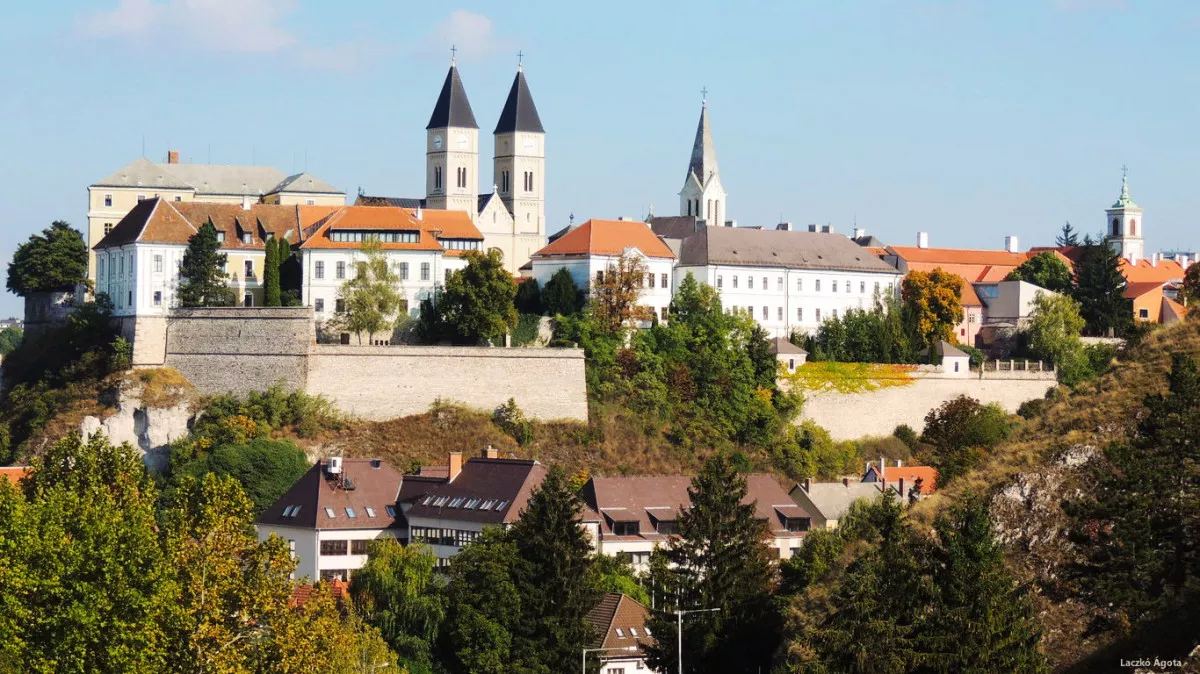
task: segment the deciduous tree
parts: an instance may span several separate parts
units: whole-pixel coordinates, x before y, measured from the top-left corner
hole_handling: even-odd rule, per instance
[[[404,299],[400,277],[389,265],[387,258],[378,241],[370,240],[363,243],[361,250],[365,260],[355,262],[355,275],[344,282],[338,292],[341,306],[330,322],[333,329],[357,335],[360,342],[363,333],[367,333],[369,342],[373,343],[375,334],[390,332]]]
[[[447,615],[440,641],[441,662],[454,674],[502,674],[529,671],[514,651],[514,630],[522,615],[522,598],[512,577],[512,570],[520,563],[514,542],[508,532],[496,527],[485,528],[480,537],[456,556],[451,566],[447,586]]]
[[[459,344],[476,344],[482,341],[499,342],[517,326],[518,314],[514,304],[517,288],[512,276],[504,267],[502,253],[493,250],[486,253],[468,251],[465,256],[467,263],[465,268],[451,272],[446,280],[445,288],[428,307],[423,302],[420,332],[426,341],[438,341],[448,339]],[[433,308],[434,314],[426,316],[426,308]]]
[[[542,293],[542,303],[547,313],[552,316],[559,315],[567,316],[578,314],[582,309],[584,305],[582,294],[570,273],[566,268],[559,268],[547,282]]]
[[[50,227],[31,237],[17,248],[8,267],[7,289],[23,298],[38,292],[70,292],[87,279],[88,247],[81,233],[63,221],[54,221]]]
[[[966,281],[957,275],[938,268],[931,272],[910,271],[903,281],[902,292],[904,311],[921,349],[929,348],[941,339],[956,344],[955,327],[963,318],[961,299],[962,286]]]
[[[1071,270],[1055,253],[1048,251],[1043,251],[1021,264],[1008,274],[1005,280],[1011,281],[1016,280],[1028,282],[1056,293],[1069,293],[1073,290],[1074,282]]]
[[[0,331],[0,357],[6,357],[10,354],[21,344],[23,337],[23,332],[20,328],[14,327],[8,327]]]
[[[227,285],[227,275],[224,270],[227,260],[227,255],[221,252],[216,230],[211,222],[205,222],[189,240],[180,269],[180,275],[184,281],[179,288],[178,294],[181,305],[185,307],[218,307],[235,305],[235,298],[233,289]]]
[[[1186,271],[1180,293],[1181,299],[1190,307],[1200,302],[1200,260],[1190,265]]]
[[[653,320],[653,312],[649,308],[638,304],[648,269],[642,256],[626,252],[620,255],[614,263],[610,263],[597,279],[592,282],[589,299],[594,317],[600,327],[610,333],[615,334],[620,332],[632,322]]]
[[[430,674],[433,670],[432,648],[446,613],[445,598],[434,575],[436,559],[427,549],[419,545],[402,546],[393,539],[383,538],[370,543],[368,563],[353,574],[350,589],[356,608],[367,622],[377,628],[398,656],[400,665],[411,674]]]
[[[1084,347],[1080,338],[1085,322],[1080,315],[1080,304],[1070,296],[1039,293],[1034,298],[1033,309],[1027,331],[1030,349],[1036,357],[1052,362],[1060,371],[1060,375],[1073,372],[1085,364]]]
[[[933,446],[931,462],[939,471],[938,486],[942,487],[976,464],[982,451],[991,448],[1008,437],[1010,430],[1006,413],[996,404],[982,405],[978,400],[963,395],[945,402],[929,412],[925,418],[925,426],[921,440]]]

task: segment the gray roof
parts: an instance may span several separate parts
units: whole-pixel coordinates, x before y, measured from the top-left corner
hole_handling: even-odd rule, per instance
[[[545,133],[522,70],[518,70],[512,85],[495,130],[494,134],[514,132],[522,132]]]
[[[702,185],[707,181],[710,175],[718,173],[717,159],[707,114],[707,103],[702,106],[701,116],[699,120],[688,170],[689,174],[694,174]]]
[[[426,128],[430,129],[450,127],[479,129],[456,66],[452,65],[449,70],[429,122]]]
[[[787,338],[781,337],[776,337],[771,340],[770,345],[771,351],[776,354],[807,354],[808,352],[804,349],[791,343]]]
[[[706,227],[684,239],[679,257],[680,266],[726,265],[757,266],[890,273],[895,274],[896,270],[841,234],[724,227]]]
[[[876,237],[872,235],[865,235],[858,237],[852,237],[852,240],[857,244],[864,247],[872,247],[883,248],[887,246],[884,243]]]
[[[937,355],[944,357],[969,357],[969,355],[948,342],[944,340],[939,340],[935,346]]]
[[[840,519],[854,502],[860,499],[873,499],[880,496],[881,492],[878,483],[855,482],[851,481],[848,485],[841,482],[833,482],[811,483],[806,491],[802,485],[796,485],[790,493],[794,496],[798,490],[803,492],[825,519]]]
[[[477,213],[481,213],[490,201],[493,196],[495,196],[495,192],[491,193],[483,194],[478,195],[477,206]]]
[[[426,207],[427,200],[423,198],[415,198],[372,196],[359,194],[354,205],[363,206],[384,206],[405,208],[409,209],[424,208]]]
[[[656,216],[646,219],[655,234],[661,237],[682,239],[693,234],[697,231],[697,216]]]
[[[263,195],[269,193],[287,178],[284,173],[272,167],[195,164],[159,164],[140,158],[95,183],[95,187],[144,187],[148,189],[193,189],[199,194],[240,195]]]
[[[269,191],[268,194],[285,192],[294,193],[327,194],[344,194],[342,191],[306,172],[290,175]]]

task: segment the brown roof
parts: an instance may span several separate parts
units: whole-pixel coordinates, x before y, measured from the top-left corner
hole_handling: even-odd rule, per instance
[[[328,473],[329,460],[320,460],[258,518],[258,524],[323,529],[381,529],[403,527],[402,513],[388,514],[388,506],[396,506],[402,476],[396,469],[379,459],[342,459],[342,474],[337,476]],[[328,515],[327,509],[332,510],[333,516]],[[352,518],[347,509],[355,513]],[[297,505],[300,510],[292,512]],[[375,516],[371,518],[370,507]]]
[[[705,227],[682,241],[679,258],[681,266],[720,265],[737,265],[893,273],[897,273],[895,268],[841,234],[729,227]]]
[[[546,474],[546,467],[533,459],[471,458],[464,463],[461,471],[451,480],[441,477],[405,476],[401,497],[407,518],[418,517],[498,524],[515,522],[524,510],[535,489],[540,485]]]
[[[29,466],[11,466],[9,467],[0,467],[0,479],[5,479],[10,483],[15,484],[26,475],[29,473]]]
[[[535,256],[570,255],[619,255],[627,248],[636,248],[648,257],[667,258],[675,258],[674,254],[651,229],[647,223],[629,220],[611,220],[591,219],[562,236],[533,254]]]
[[[482,241],[483,237],[464,211],[421,210],[419,220],[416,211],[403,208],[374,206],[346,206],[338,208],[328,216],[304,227],[303,248],[328,249],[356,249],[362,246],[361,242],[335,242],[330,239],[329,232],[340,230],[375,231],[397,231],[420,232],[416,243],[383,242],[379,245],[385,250],[417,250],[444,251],[439,239],[469,239]]]
[[[299,207],[287,205],[252,204],[248,210],[237,204],[201,202],[174,202],[153,197],[138,203],[94,248],[99,249],[120,246],[135,242],[148,242],[186,245],[191,237],[206,223],[211,222],[216,230],[225,234],[220,248],[227,250],[263,250],[266,238],[272,235],[295,243],[299,238],[300,224]],[[243,243],[243,235],[248,233],[251,237],[249,243]]]
[[[691,506],[688,490],[692,482],[692,476],[675,475],[669,476],[592,477],[583,488],[582,496],[587,508],[584,513],[584,521],[598,522],[602,537],[636,540],[665,540],[667,536],[656,532],[657,521],[675,521],[679,510]],[[742,503],[755,503],[755,518],[766,522],[773,537],[803,537],[803,532],[787,532],[785,518],[803,518],[811,516],[798,506],[772,476],[765,474],[748,474],[747,479],[747,494]],[[615,537],[612,532],[613,522],[637,522],[639,535],[626,537]]]
[[[660,237],[681,239],[697,232],[697,216],[663,216],[649,218],[648,223],[655,234]]]
[[[642,646],[654,644],[654,639],[646,629],[645,624],[649,616],[648,610],[637,601],[623,594],[617,593],[606,593],[599,603],[586,615],[586,619],[593,629],[593,638],[590,648],[602,649],[637,648],[638,656],[631,652],[627,656],[639,657]],[[599,656],[612,659],[622,657],[621,651],[609,651]]]

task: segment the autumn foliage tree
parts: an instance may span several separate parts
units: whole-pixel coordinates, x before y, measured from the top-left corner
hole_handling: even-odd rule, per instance
[[[930,272],[910,271],[902,283],[902,298],[904,311],[922,348],[928,348],[940,340],[957,343],[954,327],[963,320],[963,310],[961,300],[963,284],[967,282],[961,277],[938,268]]]
[[[615,262],[608,265],[593,282],[590,291],[590,299],[593,317],[601,328],[612,334],[617,333],[632,322],[653,320],[652,309],[638,304],[647,273],[647,265],[642,257],[626,252],[620,255]]]

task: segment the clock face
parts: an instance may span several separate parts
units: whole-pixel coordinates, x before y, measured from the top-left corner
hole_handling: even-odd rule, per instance
[[[466,149],[468,146],[468,139],[466,134],[459,134],[457,138],[457,147],[460,149]]]
[[[433,139],[433,146],[435,150],[440,150],[443,146],[443,138],[439,135],[435,135]]]
[[[524,150],[527,152],[533,152],[536,147],[536,141],[532,138],[526,138],[524,141]]]

